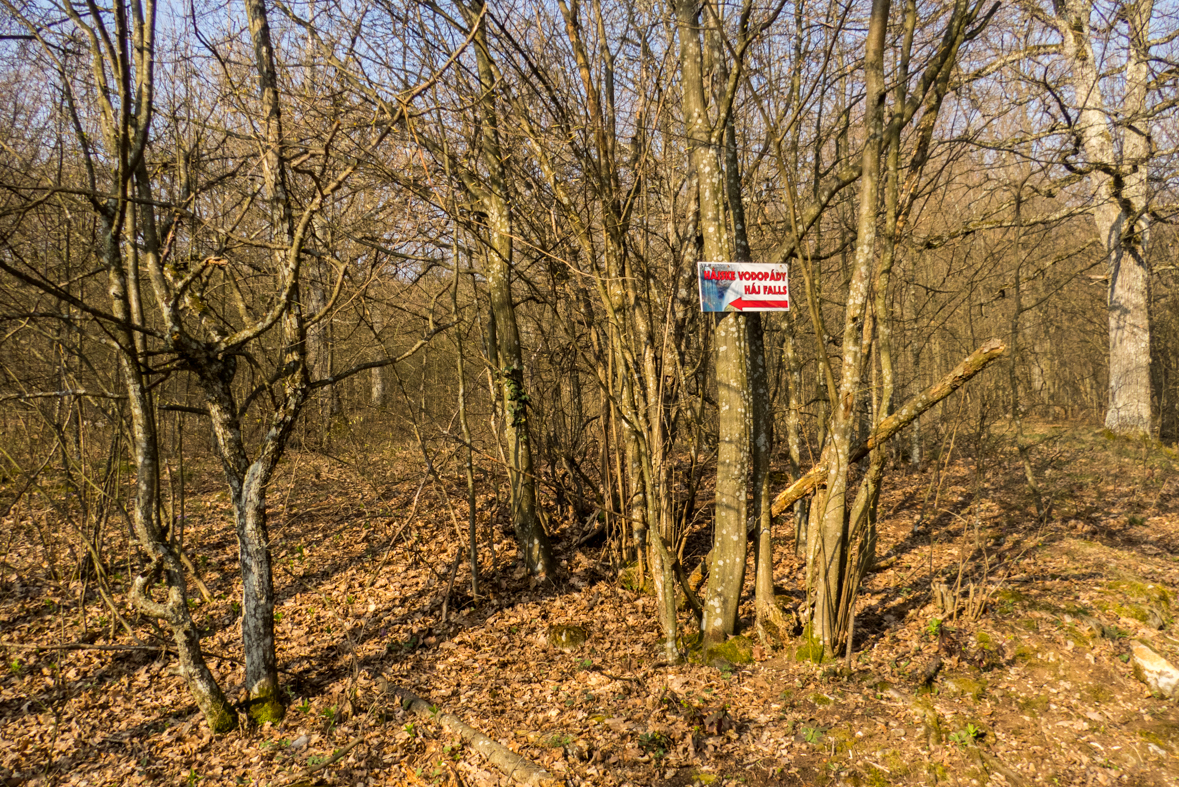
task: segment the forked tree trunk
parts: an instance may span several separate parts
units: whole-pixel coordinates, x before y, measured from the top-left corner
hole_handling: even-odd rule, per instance
[[[855,254],[849,282],[842,341],[843,357],[838,399],[833,405],[830,431],[826,448],[827,478],[827,499],[816,543],[808,544],[814,570],[808,593],[811,603],[810,637],[828,653],[833,653],[838,641],[838,613],[843,585],[848,522],[846,499],[851,441],[862,376],[862,330],[869,293],[870,275],[875,248],[878,190],[883,138],[883,121],[885,94],[884,71],[884,47],[891,0],[873,0],[865,52],[866,105],[865,112],[865,137]]]
[[[106,269],[111,311],[116,320],[109,325],[130,413],[131,443],[136,469],[135,505],[130,515],[134,538],[151,560],[147,568],[134,579],[130,596],[138,611],[166,622],[177,648],[180,673],[211,730],[219,735],[237,727],[237,716],[205,662],[200,646],[200,634],[189,612],[184,566],[160,519],[159,442],[155,414],[145,373],[149,359],[146,337],[133,327],[145,324],[139,289],[139,264],[146,266],[156,288],[161,287],[159,241],[155,228],[150,185],[144,160],[153,111],[156,4],[150,0],[131,11],[122,1],[113,4],[117,20],[113,41],[103,32],[107,49],[102,47],[90,24],[103,28],[102,19],[83,20],[71,5],[66,11],[79,31],[89,33],[94,74],[103,84],[112,75],[119,86],[120,110],[113,109],[114,92],[101,91],[100,135],[94,142],[108,146],[103,160],[111,164],[116,198],[94,202],[101,234],[101,258]],[[162,602],[151,598],[150,589],[162,574],[167,594]],[[123,241],[136,245],[129,265],[123,253]],[[134,192],[143,200],[136,207],[125,197]],[[142,241],[143,255],[138,254],[138,244]],[[125,238],[130,217],[130,238]]]
[[[119,338],[119,363],[128,397],[136,475],[136,494],[132,523],[140,547],[150,556],[151,562],[147,570],[135,578],[130,596],[138,611],[166,621],[177,647],[180,673],[210,728],[217,735],[237,728],[237,716],[205,662],[200,646],[200,636],[189,610],[183,565],[159,520],[158,494],[159,486],[158,440],[154,412],[149,399],[140,361],[135,355],[138,342],[126,325],[132,320],[128,302],[127,279],[114,222],[104,216],[105,254],[113,314],[125,324],[113,326]],[[166,599],[160,602],[152,598],[149,590],[157,570],[161,572],[166,586]]]
[[[1092,0],[1059,0],[1053,4],[1064,59],[1068,65],[1078,111],[1074,130],[1093,169],[1088,176],[1098,199],[1091,211],[1106,256],[1110,281],[1108,296],[1109,345],[1109,394],[1105,422],[1108,429],[1120,434],[1149,434],[1152,428],[1150,362],[1149,271],[1146,258],[1148,190],[1147,177],[1151,146],[1148,94],[1151,78],[1148,37],[1154,0],[1142,0],[1119,7],[1129,35],[1128,58],[1122,70],[1125,88],[1115,114],[1124,119],[1120,151],[1116,147],[1109,123],[1114,114],[1102,92],[1100,64],[1094,49],[1091,31]]]
[[[891,413],[894,384],[892,350],[891,276],[896,254],[896,237],[903,208],[900,202],[900,158],[903,109],[907,100],[909,65],[917,14],[916,0],[905,0],[902,42],[897,62],[898,75],[894,87],[894,112],[885,130],[886,162],[883,205],[884,213],[879,255],[874,284],[874,302],[868,309],[863,328],[862,351],[871,367],[871,428],[875,428]],[[884,474],[886,455],[881,445],[870,452],[868,467],[861,480],[849,514],[847,530],[847,552],[837,620],[838,635],[847,638],[847,652],[849,659],[854,645],[854,610],[860,584],[875,558],[877,537],[877,507]],[[910,175],[919,171],[923,165],[920,138],[917,152],[909,166]]]

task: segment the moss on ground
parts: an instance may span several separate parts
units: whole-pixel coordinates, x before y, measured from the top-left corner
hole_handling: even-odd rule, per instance
[[[1109,597],[1097,602],[1097,606],[1104,611],[1148,625],[1167,626],[1173,624],[1172,605],[1173,601],[1172,594],[1164,587],[1158,584],[1145,582],[1137,578],[1125,577],[1108,582],[1103,588]]]
[[[1115,696],[1108,685],[1104,683],[1092,683],[1085,686],[1081,689],[1082,696],[1090,702],[1094,704],[1099,704],[1111,701]]]
[[[1025,642],[1016,640],[1014,648],[1014,657],[1017,662],[1028,663],[1036,658],[1036,653],[1035,648]]]
[[[968,698],[975,702],[979,702],[987,690],[987,682],[980,678],[964,675],[951,677],[945,680],[945,685],[953,694]]]
[[[911,762],[908,756],[895,749],[891,749],[885,752],[883,759],[883,763],[891,773],[893,780],[901,779],[911,773]]]
[[[1073,624],[1066,624],[1062,632],[1066,640],[1071,641],[1076,647],[1088,650],[1092,648],[1092,640],[1090,636]]]
[[[1172,601],[1172,595],[1166,588],[1160,585],[1127,578],[1112,581],[1107,585],[1108,589],[1145,602],[1156,604],[1166,612],[1170,612]]]
[[[558,649],[567,651],[579,648],[586,642],[587,634],[585,627],[575,625],[554,625],[548,630],[547,640],[550,646]]]
[[[1179,752],[1179,725],[1167,722],[1157,721],[1148,724],[1137,731],[1137,735],[1144,740],[1166,751]]]
[[[653,586],[648,572],[643,575],[640,582],[639,568],[636,563],[624,568],[619,572],[618,579],[619,584],[624,588],[631,591],[646,594],[653,594]]]
[[[748,664],[753,663],[753,642],[747,637],[738,635],[731,637],[724,642],[710,647],[702,655],[702,660],[708,664],[722,664],[727,663],[731,665]]]
[[[1016,702],[1018,706],[1024,713],[1031,714],[1036,714],[1041,713],[1047,710],[1050,704],[1048,698],[1043,695],[1031,695],[1018,698]]]
[[[800,639],[802,643],[795,652],[796,658],[799,662],[811,662],[817,664],[821,664],[824,660],[826,656],[825,648],[822,643],[818,638],[813,636],[809,623],[805,628]]]

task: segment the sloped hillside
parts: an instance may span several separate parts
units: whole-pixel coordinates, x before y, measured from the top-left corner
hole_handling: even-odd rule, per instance
[[[0,684],[0,776],[5,784],[339,784],[510,784],[513,778],[441,722],[446,712],[569,784],[1168,785],[1179,779],[1179,708],[1135,677],[1135,644],[1179,666],[1179,461],[1163,447],[1108,438],[1098,431],[1044,426],[1031,439],[1030,459],[1049,517],[1038,520],[1019,457],[1005,434],[959,443],[919,471],[895,469],[881,503],[880,559],[861,598],[851,659],[818,665],[798,658],[796,648],[737,642],[732,666],[658,663],[653,600],[607,564],[607,552],[594,541],[576,549],[583,524],[554,522],[565,575],[555,583],[536,585],[515,569],[504,504],[484,494],[477,511],[485,553],[482,597],[472,601],[465,565],[449,581],[460,541],[441,496],[421,489],[412,454],[388,453],[356,464],[309,455],[292,456],[271,493],[280,654],[290,710],[281,724],[213,739],[182,689],[163,641],[119,604],[140,642],[136,644],[84,582],[50,570],[71,548],[53,509],[22,504],[3,526],[11,534],[0,580],[0,633],[7,663]],[[227,503],[212,471],[190,491],[187,548],[210,596],[192,595],[213,668],[234,696],[241,692],[235,547]],[[802,577],[783,523],[776,578],[785,603],[798,603]],[[113,565],[115,589],[125,589],[127,566]],[[407,707],[405,691],[424,699],[425,713]],[[463,501],[456,478],[450,501]]]

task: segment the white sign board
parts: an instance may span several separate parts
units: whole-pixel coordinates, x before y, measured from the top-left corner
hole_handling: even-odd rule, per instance
[[[698,262],[698,279],[702,312],[718,312],[783,311],[789,309],[788,268],[786,264],[716,262]]]

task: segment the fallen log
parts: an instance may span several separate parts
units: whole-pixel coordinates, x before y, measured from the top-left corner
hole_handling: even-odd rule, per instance
[[[849,463],[859,462],[874,449],[880,446],[934,405],[946,398],[994,361],[1003,356],[1008,347],[998,339],[991,339],[973,352],[941,380],[909,399],[898,411],[884,419],[873,431],[867,440],[850,454]],[[772,505],[772,515],[779,516],[797,500],[812,492],[824,480],[826,473],[825,464],[815,466],[776,496]]]
[[[404,688],[389,686],[385,690],[398,697],[404,708],[425,719],[437,722],[471,746],[488,762],[514,781],[533,787],[553,787],[564,784],[563,780],[557,778],[538,765],[528,760],[470,726],[453,714],[444,712],[426,702]]]

